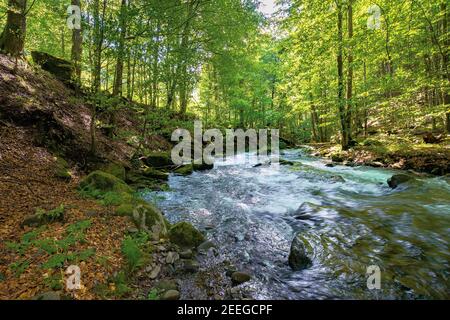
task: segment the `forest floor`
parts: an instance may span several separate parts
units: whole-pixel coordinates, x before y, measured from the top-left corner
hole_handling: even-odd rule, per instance
[[[405,133],[396,135],[382,134],[378,134],[366,139],[361,139],[361,143],[347,151],[343,151],[340,145],[329,143],[318,143],[308,144],[312,149],[311,153],[316,156],[326,157],[337,163],[343,163],[350,166],[359,165],[366,165],[376,167],[382,167],[403,170],[409,170],[417,173],[437,175],[445,175],[450,173],[450,136],[447,136],[441,143],[435,144],[428,144],[423,142],[421,136],[417,136]]]
[[[99,114],[96,134],[97,148],[95,157],[90,156],[90,138],[91,108],[87,99],[81,94],[67,88],[49,74],[20,60],[17,69],[13,61],[4,55],[0,55],[0,244],[0,299],[122,299],[126,298],[155,299],[164,291],[155,292],[152,288],[158,281],[175,288],[179,285],[169,270],[168,255],[176,256],[171,244],[162,239],[158,241],[146,241],[145,264],[140,265],[141,271],[135,275],[128,268],[129,263],[124,255],[124,240],[132,236],[139,238],[136,228],[130,218],[114,215],[114,207],[96,199],[90,199],[78,191],[79,181],[90,172],[116,162],[128,170],[132,166],[131,161],[138,148],[139,123],[133,110],[118,112],[116,137],[110,139],[100,124],[108,118],[108,114]],[[68,265],[79,265],[81,273],[81,290],[69,291],[66,285]],[[152,124],[161,132],[170,133],[180,123],[170,115],[162,117],[159,111],[152,116],[160,121]],[[163,136],[151,133],[144,145],[147,151],[167,150],[172,146]],[[40,226],[29,226],[24,221],[41,213],[52,214],[62,218]]]

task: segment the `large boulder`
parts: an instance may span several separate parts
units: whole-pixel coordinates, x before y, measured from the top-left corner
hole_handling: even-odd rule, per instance
[[[167,152],[154,152],[143,158],[143,162],[148,166],[156,168],[169,168],[173,166],[174,164],[171,158],[171,154]]]
[[[186,176],[192,174],[194,169],[192,164],[187,164],[189,165],[185,165],[178,168],[173,172],[177,175],[179,175]]]
[[[142,231],[148,232],[153,234],[156,239],[162,238],[167,236],[170,225],[160,210],[151,204],[139,199],[136,199],[132,202],[123,204],[117,207],[115,211],[117,215],[130,217],[137,228]]]
[[[169,175],[166,173],[156,169],[152,168],[147,168],[143,170],[142,169],[141,174],[147,178],[155,179],[157,180],[166,181],[169,179]]]
[[[414,179],[412,176],[404,174],[396,174],[398,175],[393,175],[387,182],[390,188],[395,189],[400,185],[408,182],[414,180]]]
[[[308,268],[312,265],[312,261],[304,243],[300,235],[298,233],[295,237],[292,243],[289,258],[289,264],[291,268],[295,271],[299,271]]]
[[[196,248],[205,241],[203,234],[199,231],[191,224],[187,222],[180,222],[171,227],[169,233],[169,237],[171,242],[183,248]]]
[[[119,193],[123,192],[127,193],[131,193],[133,192],[132,188],[127,185],[124,181],[111,174],[101,171],[94,171],[86,177],[80,182],[79,187],[82,190],[90,193],[101,192],[115,192]]]
[[[32,51],[31,53],[33,60],[36,64],[40,65],[42,69],[52,74],[59,80],[66,84],[73,84],[74,67],[72,63],[68,61],[48,54],[43,52],[36,51]]]
[[[215,167],[214,166],[213,164],[208,164],[204,163],[200,164],[195,164],[194,162],[193,167],[193,169],[196,171],[202,171],[211,170]]]
[[[126,180],[126,170],[124,166],[118,163],[110,163],[102,167],[101,171],[103,171],[112,175],[124,181]]]

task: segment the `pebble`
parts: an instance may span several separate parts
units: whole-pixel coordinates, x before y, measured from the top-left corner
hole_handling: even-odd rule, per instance
[[[234,272],[231,276],[233,283],[237,284],[241,284],[247,282],[251,280],[251,276],[247,273],[243,272]]]
[[[180,295],[179,291],[175,290],[169,290],[165,292],[162,297],[162,300],[178,300],[180,299]]]
[[[182,259],[191,259],[193,257],[193,253],[191,249],[187,249],[187,250],[180,252],[179,254]]]
[[[179,260],[180,257],[178,253],[176,252],[169,252],[167,255],[166,259],[166,263],[171,264],[172,264],[178,260]]]
[[[149,276],[152,279],[156,279],[158,276],[161,270],[161,266],[157,265],[151,272]]]
[[[186,260],[183,267],[186,272],[194,273],[198,271],[200,266],[198,262],[194,260]]]

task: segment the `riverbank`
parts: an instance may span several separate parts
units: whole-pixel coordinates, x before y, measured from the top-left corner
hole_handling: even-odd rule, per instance
[[[170,150],[171,145],[166,138],[177,126],[186,127],[190,116],[184,117],[160,110],[149,111],[149,117],[157,118],[146,128],[159,134],[149,134],[144,142],[139,139],[143,125],[139,110],[146,107],[123,100],[128,107],[116,113],[114,129],[107,124],[110,116],[104,109],[97,110],[97,124],[95,128],[95,153],[91,149],[92,100],[84,93],[69,89],[51,75],[34,66],[21,61],[16,69],[14,61],[0,54],[0,136],[2,142],[0,146],[0,224],[0,299],[131,299],[224,298],[226,286],[231,287],[231,277],[211,281],[216,273],[204,270],[197,260],[197,247],[205,241],[204,236],[191,226],[180,231],[178,224],[169,224],[157,207],[141,199],[140,194],[143,190],[159,190],[167,188],[168,173],[178,169],[180,174],[189,174],[201,168],[180,168],[172,166],[165,151]],[[67,287],[67,268],[72,265],[79,266],[81,285],[76,291]],[[205,288],[202,292],[183,292],[183,282],[189,281]],[[143,223],[134,216],[136,211],[147,219]],[[215,289],[208,290],[210,283],[220,283]],[[203,241],[191,242],[193,234]],[[103,100],[116,102],[106,95]],[[222,267],[220,274],[226,273]]]
[[[312,155],[326,158],[330,160],[331,164],[344,164],[349,166],[364,165],[374,167],[406,170],[418,173],[442,176],[450,173],[450,136],[438,144],[427,144],[422,142],[420,137],[405,136],[393,136],[387,135],[379,135],[363,140],[356,146],[347,151],[342,151],[340,145],[328,143],[305,145]]]

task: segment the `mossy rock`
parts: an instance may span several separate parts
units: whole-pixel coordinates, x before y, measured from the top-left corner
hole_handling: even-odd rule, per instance
[[[403,174],[395,174],[397,175],[393,175],[387,182],[390,188],[395,189],[399,186],[403,184],[408,183],[412,181],[416,181],[417,180],[413,177],[409,175]]]
[[[123,204],[117,207],[115,211],[116,215],[122,216],[126,216],[130,217],[137,228],[142,231],[147,231],[153,233],[157,238],[166,237],[170,228],[170,224],[159,209],[143,200],[139,199],[135,199],[132,202]]]
[[[143,159],[144,163],[148,166],[156,168],[166,168],[170,167],[174,165],[171,158],[171,154],[167,152],[155,152],[151,153]]]
[[[68,165],[67,161],[60,157],[58,157],[56,158],[55,167],[55,176],[63,180],[70,180],[72,177],[68,169],[69,167],[69,163]]]
[[[202,171],[211,170],[215,167],[214,166],[213,164],[208,164],[204,163],[200,164],[195,164],[194,162],[193,167],[194,171]]]
[[[343,156],[341,155],[343,154],[337,153],[333,153],[332,155],[331,153],[331,158],[333,162],[342,163],[344,160]]]
[[[179,168],[174,171],[175,174],[180,175],[186,176],[192,174],[194,170],[193,165],[191,164],[187,164],[189,165],[185,165]]]
[[[24,226],[37,227],[55,222],[63,222],[64,220],[65,207],[62,203],[60,206],[52,210],[46,211],[40,208],[37,209],[35,214],[29,216],[25,218],[21,225],[22,227]]]
[[[118,178],[111,174],[101,171],[94,171],[82,180],[79,185],[80,189],[84,191],[91,192],[96,192],[100,191],[103,192],[107,192],[111,191],[119,193],[123,192],[128,193],[133,193],[132,188],[127,185],[124,181]]]
[[[289,166],[293,166],[295,163],[294,162],[282,159],[279,159],[279,161],[280,165]]]
[[[366,139],[362,142],[363,147],[364,146],[382,146],[383,144],[384,143],[380,141],[372,138],[368,138]]]
[[[126,182],[136,189],[145,189],[160,190],[162,185],[164,185],[168,178],[169,177],[167,173],[161,172],[154,169],[145,172],[141,170],[130,171],[127,175]]]
[[[196,229],[193,225],[187,222],[180,222],[171,227],[169,233],[169,238],[171,242],[183,248],[195,248],[205,241],[205,238],[201,232]]]
[[[169,179],[169,175],[166,173],[156,169],[152,168],[147,168],[142,171],[142,175],[148,178],[159,180],[166,181]]]
[[[33,60],[36,64],[40,65],[43,70],[47,71],[52,74],[58,79],[66,84],[71,84],[73,78],[74,72],[74,68],[73,64],[69,61],[56,57],[44,52],[32,51],[31,53]]]
[[[124,166],[120,164],[116,163],[109,163],[101,169],[102,171],[110,174],[124,181],[126,180],[126,171]]]

